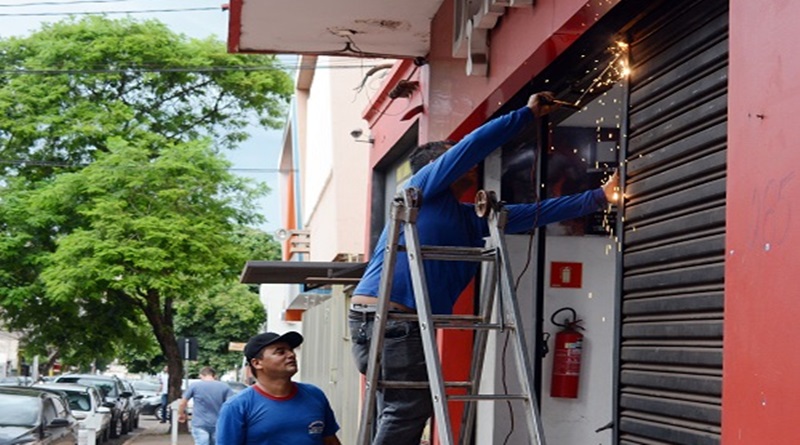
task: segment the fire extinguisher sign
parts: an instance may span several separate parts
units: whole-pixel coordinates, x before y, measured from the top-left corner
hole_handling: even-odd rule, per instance
[[[572,262],[551,262],[550,287],[555,288],[582,288],[582,263]]]

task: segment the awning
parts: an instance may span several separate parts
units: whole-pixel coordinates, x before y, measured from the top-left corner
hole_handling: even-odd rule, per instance
[[[366,267],[366,262],[322,262],[300,261],[248,261],[245,266],[240,278],[240,283],[251,284],[265,284],[269,283],[282,284],[304,284],[312,286],[335,284],[356,284],[361,277]]]
[[[443,0],[366,0],[310,0],[274,2],[259,0],[231,0],[230,7],[228,46],[231,52],[243,52],[355,56],[374,57],[407,58],[427,55],[430,50],[430,34],[431,20],[438,10]]]

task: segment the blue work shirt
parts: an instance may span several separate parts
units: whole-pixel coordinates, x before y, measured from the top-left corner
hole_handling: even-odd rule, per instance
[[[484,247],[484,239],[489,233],[486,219],[478,217],[474,211],[474,205],[458,202],[449,186],[498,147],[506,143],[535,117],[527,106],[488,122],[472,132],[430,164],[424,167],[410,178],[406,186],[420,189],[423,201],[416,219],[420,245]],[[505,233],[523,233],[550,223],[580,217],[594,212],[607,203],[603,190],[598,188],[584,193],[545,200],[538,203],[506,205],[508,218]],[[426,260],[424,266],[432,314],[450,314],[459,295],[478,271],[478,262]],[[362,278],[355,290],[354,295],[378,296],[388,229],[384,228]],[[404,252],[398,252],[390,300],[411,308],[416,308],[407,257]],[[406,243],[402,232],[399,239],[401,246]]]

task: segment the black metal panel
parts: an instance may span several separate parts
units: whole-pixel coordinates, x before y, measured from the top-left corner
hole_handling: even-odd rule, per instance
[[[639,395],[623,395],[621,399],[621,405],[623,409],[635,410],[641,412],[662,415],[666,415],[675,418],[693,421],[699,421],[719,424],[721,419],[721,411],[720,406],[713,403],[704,403],[677,399],[681,394],[674,395],[666,395],[662,397]]]
[[[710,367],[722,366],[722,350],[715,347],[706,347],[679,345],[668,346],[664,345],[642,346],[627,346],[623,344],[621,359],[624,364],[636,363],[641,364],[656,364],[682,366],[712,366]],[[623,388],[623,394],[628,388]]]
[[[625,202],[622,227],[622,275],[616,441],[621,444],[683,444],[716,445],[720,444],[725,232],[728,47],[728,2],[721,0],[686,0],[664,2],[629,28],[631,74],[629,85],[625,179]]]
[[[685,292],[675,295],[667,295],[663,296],[659,295],[653,297],[637,299],[629,299],[624,303],[623,308],[624,313],[629,316],[640,315],[659,315],[675,313],[684,314],[688,311],[693,313],[718,312],[722,310],[724,302],[723,297],[723,293],[720,289],[719,291],[711,291],[687,293]]]
[[[664,372],[669,369],[662,368],[658,371],[636,370],[623,370],[621,376],[621,382],[627,385],[649,389],[679,391],[686,394],[720,396],[722,389],[722,380],[720,376],[708,375],[688,375],[687,373],[678,371],[674,372]]]

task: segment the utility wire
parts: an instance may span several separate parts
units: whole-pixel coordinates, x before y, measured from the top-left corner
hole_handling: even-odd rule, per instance
[[[69,6],[77,4],[99,4],[116,3],[132,1],[133,0],[76,0],[72,1],[61,2],[53,1],[31,2],[26,3],[6,4],[0,4],[0,8],[13,7],[49,6]]]
[[[321,69],[360,69],[373,67],[369,65],[343,64],[317,65],[298,65],[294,66],[282,64],[276,64],[271,66],[222,66],[200,67],[147,67],[141,66],[135,67],[104,69],[0,69],[0,75],[52,75],[75,74],[119,74],[142,73],[181,73],[185,72],[196,73],[227,72],[252,72]]]
[[[182,8],[160,9],[134,10],[94,11],[57,12],[27,13],[0,13],[0,17],[30,17],[53,16],[89,15],[131,14],[152,13],[196,12],[201,11],[223,11],[222,7],[200,7],[196,8]]]
[[[87,167],[91,165],[91,163],[72,163],[49,161],[44,161],[17,159],[12,159],[8,160],[0,160],[0,164],[13,165],[23,167],[61,167],[68,168]],[[295,169],[265,168],[230,167],[226,170],[247,173],[286,173],[296,171]],[[109,166],[109,168],[127,168],[134,167],[144,168],[148,167],[144,165],[138,166],[127,166],[120,165],[116,166]]]

